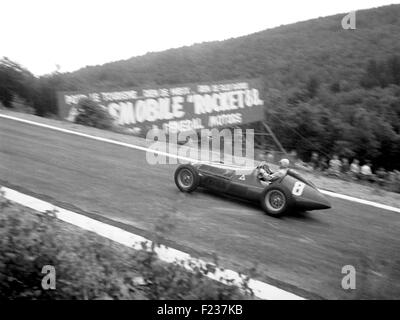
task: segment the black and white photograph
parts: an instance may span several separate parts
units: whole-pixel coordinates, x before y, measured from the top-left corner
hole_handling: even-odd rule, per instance
[[[146,0],[0,0],[0,300],[128,300],[148,315],[141,319],[220,319],[253,319],[251,305],[266,309],[270,300],[400,300],[400,0],[277,1],[257,0]]]

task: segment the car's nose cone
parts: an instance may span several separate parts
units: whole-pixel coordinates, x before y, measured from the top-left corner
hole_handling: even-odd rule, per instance
[[[312,210],[317,210],[330,209],[331,207],[331,205],[324,195],[319,192],[318,192],[316,193],[315,193],[313,198],[315,198],[310,201],[311,202],[310,204],[312,208]]]
[[[313,190],[313,192],[309,192],[306,196],[299,199],[297,201],[298,206],[306,210],[322,210],[331,208],[331,204],[330,203],[323,194],[316,190]]]
[[[324,197],[323,196],[321,200],[320,198],[320,201],[316,204],[315,205],[317,210],[330,209],[331,207],[331,205],[328,200]]]

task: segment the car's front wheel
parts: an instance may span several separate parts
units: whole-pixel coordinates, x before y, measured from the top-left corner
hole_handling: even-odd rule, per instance
[[[268,214],[275,217],[279,217],[290,210],[291,206],[291,199],[290,195],[286,189],[282,187],[278,186],[273,186],[265,188],[261,195],[260,199],[261,205],[264,211]]]
[[[185,192],[191,192],[195,190],[199,185],[200,181],[200,178],[197,171],[192,165],[184,164],[185,165],[181,165],[176,169],[174,177],[175,183],[180,191]]]

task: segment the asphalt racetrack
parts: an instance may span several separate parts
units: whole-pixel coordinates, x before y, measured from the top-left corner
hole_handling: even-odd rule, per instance
[[[306,298],[351,299],[400,299],[400,214],[336,198],[329,198],[333,209],[321,211],[299,212],[278,219],[265,215],[258,206],[199,190],[190,195],[180,193],[174,184],[173,175],[177,165],[148,165],[145,152],[14,121],[0,117],[0,184],[37,197],[65,208],[74,210],[121,227],[146,237],[153,237],[156,226],[166,225],[172,228],[163,235],[165,244],[211,262],[216,255],[219,265],[247,274],[251,268],[256,267],[256,273],[253,277]],[[344,265],[353,265],[356,270],[356,290],[344,290],[341,285],[342,279],[345,275],[341,273]]]

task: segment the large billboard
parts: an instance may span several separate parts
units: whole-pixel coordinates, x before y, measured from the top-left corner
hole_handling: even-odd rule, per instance
[[[156,127],[167,132],[181,132],[206,128],[227,127],[263,120],[264,115],[263,108],[264,103],[261,96],[261,82],[255,78],[250,80],[239,80],[179,85],[148,88],[139,88],[108,90],[100,90],[88,92],[62,92],[58,94],[60,116],[72,122],[78,113],[76,107],[80,99],[88,98],[98,103],[113,117],[117,125],[128,127],[136,130],[143,131]]]

